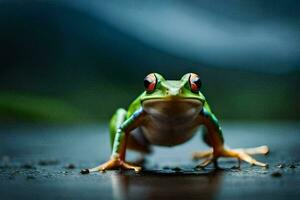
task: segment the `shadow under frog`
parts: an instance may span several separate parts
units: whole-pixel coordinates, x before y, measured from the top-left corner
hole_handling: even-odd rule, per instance
[[[128,171],[123,171],[111,172],[111,176],[113,195],[114,199],[185,199],[191,199],[189,198],[198,199],[202,198],[209,199],[215,199],[219,190],[219,186],[223,179],[223,169],[214,169],[201,171],[193,170],[184,170],[178,171],[162,169],[154,170],[147,170],[147,169],[138,174]]]

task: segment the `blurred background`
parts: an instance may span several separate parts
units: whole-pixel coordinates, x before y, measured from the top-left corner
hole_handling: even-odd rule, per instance
[[[27,122],[42,123],[90,123],[107,121],[118,107],[127,107],[143,90],[143,79],[150,72],[159,72],[167,79],[180,79],[182,75],[188,72],[196,72],[202,77],[203,91],[216,115],[222,120],[281,120],[296,121],[300,119],[299,93],[300,77],[300,2],[295,0],[279,1],[243,1],[239,0],[217,1],[208,0],[196,1],[121,1],[47,0],[33,1],[0,0],[0,122],[9,123]]]

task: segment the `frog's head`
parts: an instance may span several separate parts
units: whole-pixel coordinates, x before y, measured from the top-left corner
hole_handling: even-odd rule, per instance
[[[180,80],[165,80],[163,76],[157,73],[151,73],[145,77],[144,81],[145,91],[142,95],[140,99],[144,107],[152,108],[157,106],[166,108],[167,107],[180,107],[187,110],[187,107],[200,108],[204,105],[205,99],[204,95],[200,92],[201,86],[201,82],[200,78],[197,74],[193,73],[188,73],[183,76]]]
[[[141,102],[151,99],[177,100],[192,99],[197,100],[204,104],[205,98],[200,91],[201,87],[201,82],[200,78],[197,74],[193,73],[188,73],[183,76],[180,80],[165,80],[163,76],[157,73],[151,73],[145,77],[144,82],[145,91],[141,98]]]

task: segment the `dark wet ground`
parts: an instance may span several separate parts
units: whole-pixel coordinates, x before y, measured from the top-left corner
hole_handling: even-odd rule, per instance
[[[133,172],[110,171],[105,173],[96,173],[82,176],[79,172],[81,168],[91,167],[105,161],[109,156],[109,145],[107,129],[99,126],[56,127],[36,126],[32,127],[26,126],[12,126],[2,125],[0,129],[0,199],[108,199],[166,199],[170,198],[195,199],[205,198],[210,199],[299,199],[300,193],[300,126],[296,123],[224,123],[223,127],[226,143],[232,147],[250,147],[268,144],[272,152],[267,156],[255,156],[258,160],[269,163],[270,167],[266,169],[258,167],[252,167],[247,164],[243,163],[240,170],[233,167],[237,165],[236,160],[223,159],[219,162],[223,170],[214,170],[212,165],[205,170],[195,170],[194,167],[198,162],[191,160],[191,153],[196,150],[203,150],[208,149],[200,139],[200,136],[196,136],[186,144],[173,148],[155,148],[155,153],[147,158],[144,171],[138,175]],[[128,159],[134,160],[139,154],[129,153]]]

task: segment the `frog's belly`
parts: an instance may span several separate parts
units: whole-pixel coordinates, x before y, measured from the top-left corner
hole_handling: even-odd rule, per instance
[[[165,146],[172,146],[180,144],[185,142],[191,138],[195,133],[197,128],[194,123],[183,124],[170,122],[163,122],[159,120],[154,120],[150,122],[149,122],[141,127],[142,133],[151,144]]]
[[[146,138],[151,144],[165,146],[172,146],[183,143],[190,139],[195,133],[198,125],[196,119],[202,107],[201,102],[195,100],[173,101],[164,101],[152,100],[148,102],[143,104],[144,109],[147,113],[147,117],[141,127],[142,132]]]

